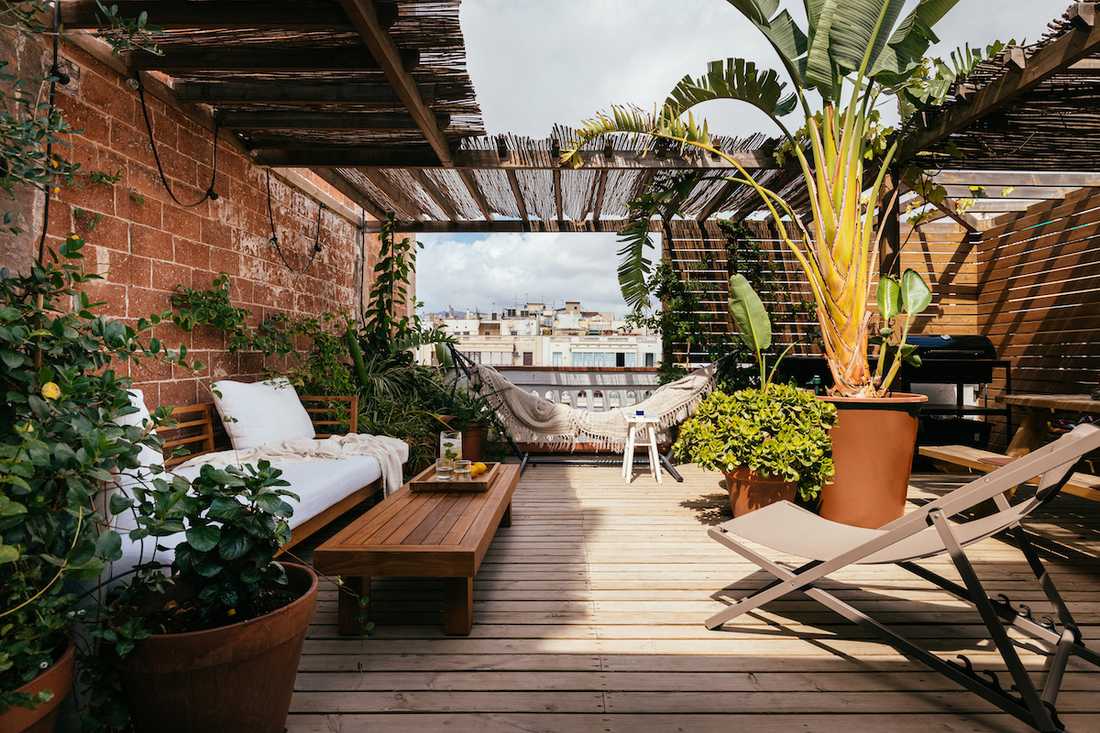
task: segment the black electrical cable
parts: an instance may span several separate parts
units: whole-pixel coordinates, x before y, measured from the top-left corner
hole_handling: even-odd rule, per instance
[[[52,124],[53,117],[56,113],[56,88],[58,84],[67,85],[70,80],[68,75],[62,72],[60,65],[61,3],[57,1],[54,5],[54,29],[52,43],[52,63],[49,74],[48,107],[47,116],[48,124]],[[44,190],[45,196],[43,208],[43,217],[42,230],[39,241],[36,261],[41,263],[45,254],[45,245],[47,237],[50,210],[51,188],[51,181],[47,179]],[[48,173],[54,163],[52,135],[47,141],[46,152],[46,172]]]
[[[144,121],[153,155],[162,185],[176,204],[184,208],[194,208],[209,200],[217,200],[219,196],[214,188],[217,176],[219,120],[216,115],[214,119],[212,142],[213,148],[211,166],[212,171],[210,182],[202,197],[192,203],[183,203],[174,193],[167,179],[159,154],[145,98],[144,89],[140,72],[136,72],[134,78]]]
[[[269,242],[275,250],[278,256],[288,270],[304,275],[312,266],[317,256],[323,249],[321,242],[321,224],[322,214],[326,207],[323,202],[319,202],[317,211],[314,240],[309,258],[305,266],[299,270],[292,266],[282,251],[277,232],[273,214],[272,197],[270,182],[271,178],[270,169],[266,173],[267,208],[271,237]]]

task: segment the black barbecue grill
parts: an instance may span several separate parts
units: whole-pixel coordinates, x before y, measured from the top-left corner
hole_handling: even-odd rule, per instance
[[[954,387],[955,399],[950,403],[929,403],[923,406],[920,441],[925,444],[970,443],[983,448],[988,441],[989,423],[965,418],[969,416],[1004,416],[1008,423],[1008,433],[1012,431],[1011,407],[969,406],[965,404],[964,395],[966,385],[987,385],[993,382],[995,369],[1004,371],[1005,395],[1012,392],[1010,360],[998,358],[992,342],[986,336],[950,335],[946,336],[910,336],[906,341],[917,347],[917,353],[921,358],[921,367],[904,365],[895,388],[904,391],[911,389],[911,385],[949,385]],[[822,356],[791,356],[783,360],[779,369],[783,382],[792,380],[801,385],[831,385],[832,378],[825,360]]]

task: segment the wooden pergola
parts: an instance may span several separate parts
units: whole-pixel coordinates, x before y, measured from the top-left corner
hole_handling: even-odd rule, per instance
[[[1061,17],[1049,23],[1043,36],[1033,44],[1007,48],[996,57],[981,63],[966,77],[955,82],[941,106],[915,115],[901,132],[899,162],[918,161],[948,192],[948,202],[941,207],[941,214],[968,228],[982,228],[982,221],[973,215],[990,215],[1023,210],[1040,201],[1061,199],[1076,189],[1100,185],[1100,153],[1095,142],[1100,129],[1100,28],[1096,23],[1100,2],[1073,2]],[[955,211],[955,204],[961,199],[977,198],[964,215]]]

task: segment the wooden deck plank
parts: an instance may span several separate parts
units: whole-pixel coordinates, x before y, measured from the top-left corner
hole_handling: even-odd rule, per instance
[[[513,497],[514,527],[500,529],[484,556],[475,583],[475,624],[469,638],[446,637],[437,627],[440,585],[429,578],[383,578],[375,581],[371,599],[382,604],[375,633],[370,639],[339,638],[335,633],[336,593],[324,587],[304,648],[288,730],[294,733],[346,730],[397,731],[602,731],[609,733],[643,730],[869,733],[887,730],[903,733],[1007,733],[1029,729],[803,597],[784,599],[718,633],[704,630],[701,619],[720,607],[716,591],[731,599],[761,586],[767,578],[706,537],[706,527],[722,520],[725,502],[716,476],[685,466],[686,483],[620,482],[616,468],[538,467],[527,471]],[[843,571],[820,585],[946,656],[967,655],[979,670],[1004,671],[977,619],[963,603],[892,566],[863,566]],[[1090,503],[1063,496],[1045,508],[1026,526],[1046,550],[1051,572],[1081,622],[1085,638],[1100,639],[1100,518]],[[1030,605],[1037,617],[1053,611],[1014,546],[989,539],[973,548],[974,565],[989,589]],[[1100,670],[1073,662],[1059,703],[1070,731],[1100,729]],[[427,532],[427,523],[441,514],[438,506],[404,535],[421,546],[460,541],[479,519],[478,512],[449,512]],[[914,482],[913,500],[927,500],[958,485],[953,477],[931,476]],[[1046,660],[1043,655],[1021,647],[1024,666],[1038,674]],[[926,566],[954,578],[950,563],[934,558]]]

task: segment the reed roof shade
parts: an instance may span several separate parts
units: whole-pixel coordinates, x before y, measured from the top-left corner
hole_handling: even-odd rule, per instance
[[[705,219],[715,213],[745,208],[754,195],[748,187],[725,180],[736,172],[722,160],[669,147],[648,148],[639,140],[620,137],[592,146],[584,152],[585,165],[577,169],[560,167],[560,150],[573,142],[573,130],[557,126],[549,138],[535,139],[511,135],[465,139],[453,155],[454,167],[401,164],[400,153],[379,150],[373,165],[353,164],[326,166],[324,177],[364,202],[368,210],[393,211],[405,231],[616,231],[626,218],[628,202],[659,177],[687,171],[697,172],[702,177],[684,205],[685,217]],[[747,167],[759,170],[764,181],[781,188],[796,177],[792,171],[775,169],[771,140],[757,134],[747,138],[718,138],[717,143]],[[272,158],[260,151],[260,161],[282,166],[308,163],[311,152]]]
[[[936,169],[1043,171],[1100,171],[1100,148],[1095,144],[1100,131],[1100,28],[1097,2],[1077,2],[1070,5],[1063,16],[1049,23],[1043,36],[1033,44],[1009,48],[994,58],[981,63],[966,77],[955,81],[943,105],[916,115],[904,131],[899,152],[901,160],[916,159]]]
[[[465,66],[465,49],[458,16],[460,0],[159,0],[111,0],[123,18],[147,12],[150,24],[162,30],[155,39],[162,53],[135,52],[122,60],[131,72],[151,73],[168,84],[179,101],[209,106],[223,128],[232,130],[246,148],[334,149],[346,146],[398,146],[432,155],[437,165],[446,162],[449,153],[463,138],[484,134],[481,116]],[[94,30],[103,22],[96,0],[61,0],[62,21],[67,28]]]

